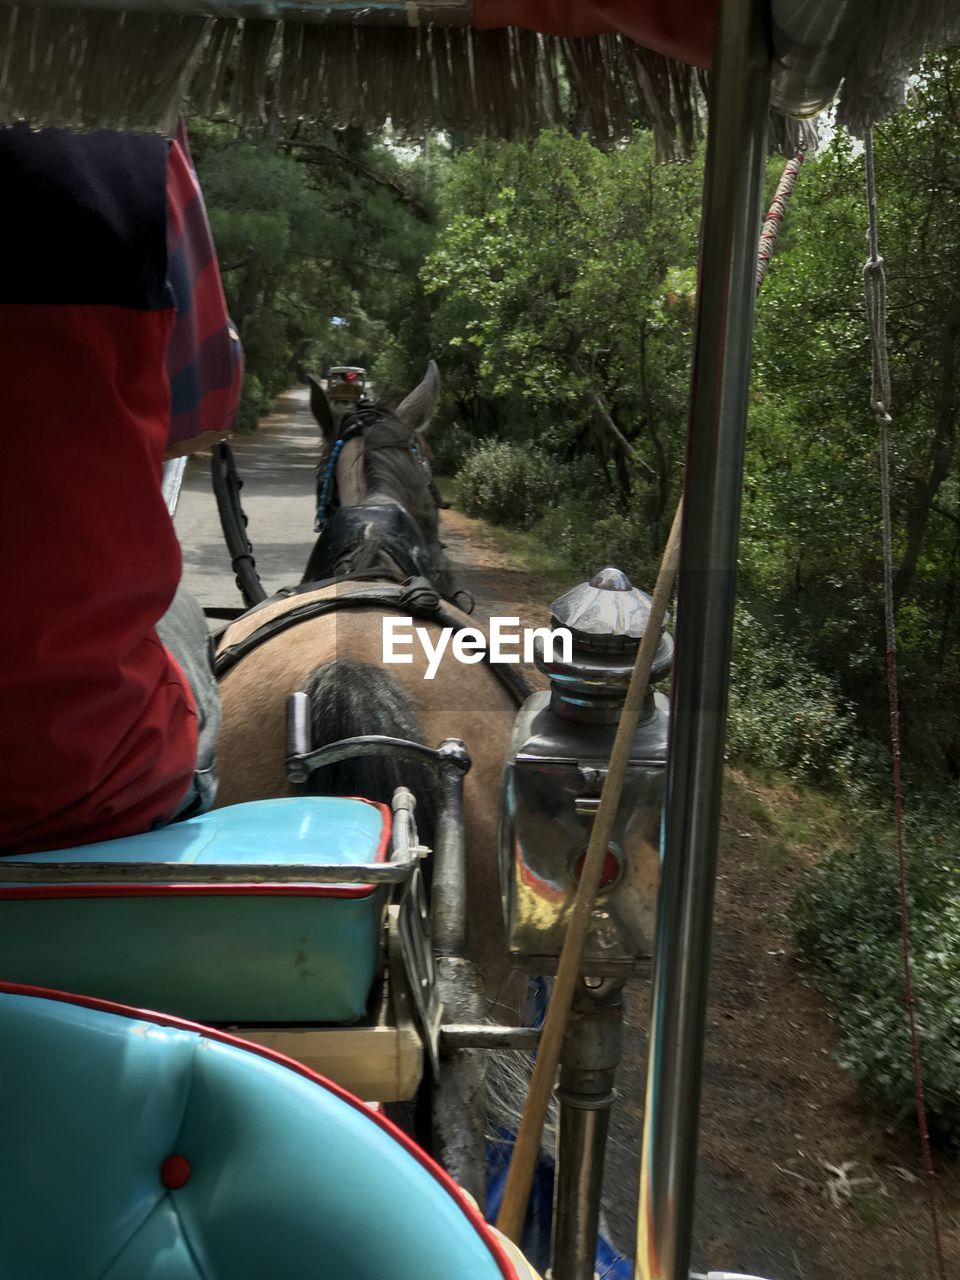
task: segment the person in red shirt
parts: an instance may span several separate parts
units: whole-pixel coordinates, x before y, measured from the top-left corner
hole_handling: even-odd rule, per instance
[[[83,135],[15,126],[0,133],[0,353],[0,540],[6,577],[0,644],[0,852],[13,853],[80,844],[141,832],[209,806],[214,794],[213,749],[219,710],[203,613],[182,588],[180,548],[160,491],[163,459],[201,445],[232,427],[243,373],[239,341],[230,324],[203,203],[182,130],[175,140],[105,131]]]

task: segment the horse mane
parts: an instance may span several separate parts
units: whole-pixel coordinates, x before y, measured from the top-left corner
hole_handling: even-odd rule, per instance
[[[394,499],[404,508],[433,545],[438,543],[438,520],[436,508],[429,491],[426,473],[410,448],[417,443],[414,430],[397,418],[389,408],[378,404],[383,416],[364,430],[364,471],[369,495]]]

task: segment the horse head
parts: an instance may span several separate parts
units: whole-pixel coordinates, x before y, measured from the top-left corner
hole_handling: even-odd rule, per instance
[[[439,539],[438,516],[439,496],[432,482],[426,434],[439,399],[440,372],[432,360],[423,379],[394,409],[383,403],[362,403],[344,409],[332,402],[318,381],[309,378],[311,408],[324,440],[318,472],[318,528],[321,533],[303,578],[307,582],[364,571],[382,570],[389,577],[425,576],[448,598],[455,590]]]

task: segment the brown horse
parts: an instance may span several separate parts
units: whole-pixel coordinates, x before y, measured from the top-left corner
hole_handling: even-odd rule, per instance
[[[426,678],[427,664],[420,645],[411,646],[409,664],[384,667],[382,635],[387,609],[375,606],[341,609],[299,622],[255,647],[221,679],[222,721],[218,751],[219,805],[289,794],[284,768],[286,696],[303,688],[312,696],[314,745],[350,736],[375,733],[418,739],[434,746],[446,737],[462,737],[473,762],[465,784],[465,815],[469,957],[477,964],[494,1001],[509,974],[502,919],[497,858],[498,803],[506,752],[518,704],[485,663],[461,666],[447,651],[433,680]],[[349,443],[340,448],[336,477],[339,502],[311,557],[311,566],[325,565],[339,581],[270,602],[228,627],[220,649],[240,642],[265,622],[316,599],[373,588],[374,582],[341,581],[342,575],[360,569],[382,574],[383,586],[408,576],[409,547],[390,544],[391,520],[411,518],[423,538],[435,585],[450,596],[449,570],[441,558],[436,512],[418,444],[437,402],[438,382],[434,365],[423,382],[392,414],[385,411],[353,439],[361,444],[345,459]],[[396,767],[366,761],[360,774],[341,765],[330,789],[387,801],[397,780]],[[324,433],[328,459],[338,430],[322,389],[313,383],[311,405]],[[471,625],[468,616],[451,606],[449,610],[463,627]],[[436,645],[440,627],[419,621]],[[417,792],[406,768],[402,779]]]

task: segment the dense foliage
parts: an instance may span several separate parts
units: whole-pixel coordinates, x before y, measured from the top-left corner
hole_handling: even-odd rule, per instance
[[[457,158],[442,197],[443,227],[422,275],[431,301],[434,346],[457,397],[458,441],[510,441],[515,452],[483,453],[462,471],[460,490],[467,507],[506,522],[535,526],[545,543],[567,555],[572,572],[585,572],[614,557],[649,584],[680,485],[694,294],[701,164],[658,166],[645,135],[619,150],[599,151],[584,139],[550,135],[531,147],[478,147]],[[838,133],[823,153],[807,161],[758,310],[743,525],[741,594],[786,671],[798,697],[800,679],[833,689],[830,700],[853,709],[845,724],[875,738],[885,732],[875,423],[869,405],[869,361],[860,277],[866,253],[862,149]],[[904,735],[917,770],[938,785],[960,772],[960,607],[960,496],[957,451],[960,362],[960,230],[953,197],[960,180],[955,99],[960,90],[960,58],[951,53],[929,60],[910,107],[878,132],[876,148],[895,398],[892,431]],[[530,443],[551,462],[556,484],[537,512],[527,500]],[[829,776],[833,746],[824,745],[817,773]],[[771,192],[783,163],[771,159],[767,182]],[[780,728],[773,699],[768,726]]]
[[[629,146],[602,153],[583,138],[546,134],[533,146],[480,146],[458,157],[442,197],[444,228],[423,272],[433,309],[432,332],[462,419],[473,433],[521,442],[533,439],[555,459],[558,498],[569,460],[588,452],[613,505],[635,505],[652,547],[664,536],[678,488],[700,198],[698,165],[657,165],[651,138],[642,134]]]
[[[332,363],[371,366],[393,353],[392,371],[399,387],[417,381],[428,355],[422,292],[417,273],[434,234],[433,166],[421,155],[411,157],[355,131],[330,132],[317,126],[296,125],[284,137],[239,135],[234,127],[195,119],[189,132],[214,232],[230,309],[243,341],[247,365],[242,425],[251,429],[276,396],[305,369],[319,375]],[[403,335],[402,358],[397,358],[397,335]]]
[[[782,624],[823,669],[835,673],[868,730],[879,732],[885,715],[880,614],[880,550],[875,426],[868,408],[869,358],[858,281],[866,253],[862,153],[844,136],[840,136],[803,178],[782,251],[759,311],[753,416],[743,553],[746,593],[769,603]],[[905,738],[916,768],[934,778],[960,769],[957,723],[960,709],[960,620],[955,601],[960,543],[960,494],[957,444],[960,397],[960,227],[954,198],[960,174],[955,96],[960,90],[960,57],[944,55],[931,61],[914,91],[912,107],[884,125],[875,138],[881,245],[886,264],[893,403],[891,434],[898,620]]]
[[[798,905],[798,936],[801,945],[814,962],[834,1005],[842,1036],[840,1061],[853,1073],[869,1096],[900,1119],[914,1120],[916,1112],[903,978],[896,863],[889,829],[869,826],[853,850],[835,851],[816,869]],[[956,861],[957,806],[929,809],[908,824],[907,836],[913,982],[918,1018],[918,1037],[924,1071],[927,1113],[934,1133],[960,1144],[960,875]]]

